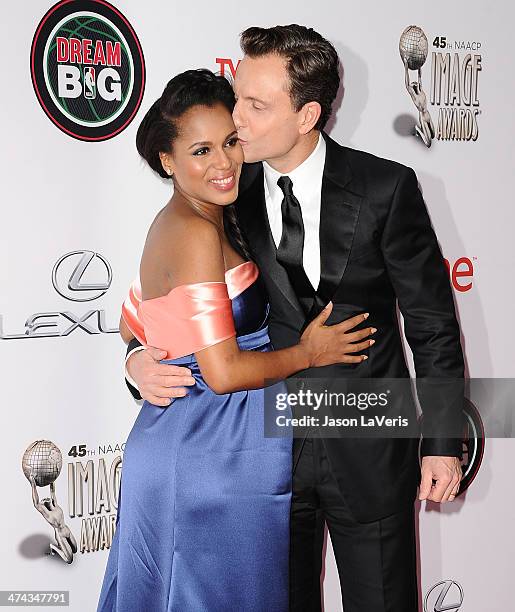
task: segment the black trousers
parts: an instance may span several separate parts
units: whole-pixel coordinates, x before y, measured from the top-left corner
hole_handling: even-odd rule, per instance
[[[373,522],[359,523],[353,517],[331,471],[323,440],[317,437],[305,439],[293,478],[293,489],[291,514],[290,565],[290,612],[321,612],[321,591],[320,580],[324,534],[324,524],[327,523],[339,574],[344,612],[418,612],[414,504],[405,507],[402,511]],[[295,439],[293,444],[302,444],[302,439]],[[326,607],[326,612],[331,612],[330,607]]]

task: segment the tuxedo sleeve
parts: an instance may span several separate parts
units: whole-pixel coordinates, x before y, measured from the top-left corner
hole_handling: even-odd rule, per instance
[[[142,398],[140,394],[138,389],[129,381],[126,374],[125,381],[127,386],[129,390],[133,397],[137,400],[141,400]],[[137,338],[132,338],[129,343],[127,347],[126,356],[126,360],[129,354],[139,347],[143,346]]]
[[[401,175],[395,188],[383,233],[382,248],[386,266],[398,300],[399,307],[404,319],[404,331],[413,354],[417,380],[417,393],[422,411],[422,456],[431,455],[462,457],[461,431],[463,418],[464,364],[460,335],[448,273],[414,171],[410,168],[402,167]]]

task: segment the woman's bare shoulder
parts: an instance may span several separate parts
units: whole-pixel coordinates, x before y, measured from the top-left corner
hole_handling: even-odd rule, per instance
[[[145,244],[140,269],[143,299],[163,295],[177,285],[214,280],[224,280],[224,265],[221,242],[216,228],[213,223],[196,213],[172,203],[163,208],[156,216],[149,230]]]

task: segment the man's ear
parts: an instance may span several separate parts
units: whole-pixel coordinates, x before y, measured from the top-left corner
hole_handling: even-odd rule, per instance
[[[163,169],[170,176],[172,176],[174,172],[174,168],[172,159],[170,154],[161,152],[160,151],[159,155]]]
[[[312,130],[315,126],[320,118],[321,112],[321,107],[320,102],[312,101],[307,103],[300,109],[299,114],[299,130],[301,134],[306,134]]]

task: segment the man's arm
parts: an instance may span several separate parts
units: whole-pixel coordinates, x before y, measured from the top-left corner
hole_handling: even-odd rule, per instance
[[[158,348],[149,346],[145,348],[135,339],[130,341],[127,350],[125,371],[126,383],[135,400],[144,399],[155,405],[165,407],[170,405],[174,398],[185,396],[188,391],[186,387],[194,385],[195,381],[189,368],[172,364],[160,363],[166,356],[167,352]]]
[[[423,458],[421,495],[438,501],[457,491],[458,466],[462,453],[461,429],[463,420],[464,362],[452,292],[447,271],[414,171],[410,168],[403,168],[392,198],[391,208],[384,228],[382,246],[386,267],[395,290],[404,320],[406,338],[412,350],[417,378],[417,390],[423,414],[421,454]],[[443,478],[435,497],[430,497],[431,473],[434,479],[438,481],[437,475]]]
[[[419,397],[424,415],[424,430],[441,434],[446,424],[451,432],[457,433],[462,420],[463,396],[459,397],[459,392],[463,390],[464,363],[459,330],[448,273],[414,172],[411,168],[403,168],[392,199],[391,208],[384,229],[382,247],[388,272],[396,293],[405,324],[405,334],[413,353],[417,379],[430,379],[432,386],[421,383],[422,397]],[[423,440],[422,455],[440,455],[462,457],[461,438],[442,436]],[[424,396],[435,398],[437,402],[424,405]],[[446,393],[452,387],[453,393]]]
[[[126,353],[125,362],[125,381],[128,388],[133,397],[137,400],[141,400],[142,398],[136,383],[129,373],[127,367],[129,358],[136,352],[139,351],[144,350],[144,348],[137,338],[132,338],[128,344]]]

